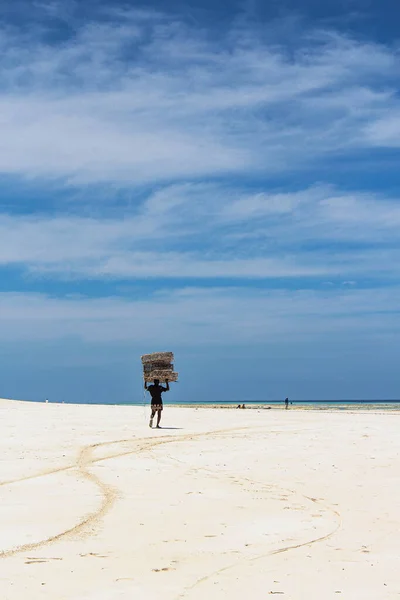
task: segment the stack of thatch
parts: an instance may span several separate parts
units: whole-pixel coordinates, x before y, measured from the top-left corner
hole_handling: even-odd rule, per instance
[[[178,379],[178,373],[174,371],[174,364],[173,366],[174,356],[172,352],[158,352],[160,353],[155,353],[143,355],[141,358],[143,366],[143,374],[145,382],[151,382],[158,378],[160,382],[164,382],[168,379],[169,382],[176,382]]]

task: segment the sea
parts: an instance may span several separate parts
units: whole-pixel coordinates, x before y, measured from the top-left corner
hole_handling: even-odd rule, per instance
[[[289,409],[298,408],[321,410],[373,410],[400,411],[400,400],[298,400],[289,401]],[[280,400],[250,400],[222,401],[218,402],[212,401],[204,401],[196,403],[178,403],[164,399],[164,405],[188,407],[193,406],[199,407],[216,406],[220,407],[233,408],[244,405],[247,408],[253,408],[257,409],[271,407],[284,407],[284,401]],[[127,404],[136,405],[143,405],[143,403],[133,402]]]
[[[289,400],[289,409],[294,409],[299,408],[311,410],[363,410],[400,411],[400,400],[384,400]],[[285,408],[284,400],[247,400],[223,401],[207,400],[196,402],[178,402],[165,398],[163,402],[165,406],[196,407],[207,407],[238,408],[239,405],[249,409],[281,408]],[[116,402],[112,397],[109,401],[101,402],[96,402],[81,400],[62,400],[55,398],[47,400],[50,403],[81,404],[97,405],[146,406],[150,404],[150,399],[144,397],[139,400],[125,401]],[[43,402],[46,400],[30,400],[33,402]]]

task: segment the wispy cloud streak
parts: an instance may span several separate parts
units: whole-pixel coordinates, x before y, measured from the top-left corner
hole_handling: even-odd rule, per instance
[[[399,332],[400,322],[393,320],[393,314],[398,311],[400,290],[395,287],[388,290],[362,290],[312,291],[300,290],[295,293],[283,290],[267,291],[187,288],[174,292],[165,290],[147,298],[134,300],[112,297],[93,299],[76,297],[54,298],[39,294],[0,294],[0,323],[3,340],[33,339],[31,340],[78,338],[88,341],[125,341],[134,340],[138,343],[159,343],[160,339],[171,344],[186,344],[195,339],[197,344],[260,344],[279,341],[283,335],[292,341],[323,340],[326,336],[349,339],[356,334],[361,339],[379,339],[383,334],[395,340]],[[368,329],[364,326],[368,319]]]
[[[364,193],[349,193],[331,186],[320,185],[293,192],[251,192],[215,184],[186,184],[165,187],[152,194],[122,217],[85,217],[77,215],[0,215],[0,265],[21,267],[29,274],[44,274],[58,278],[128,279],[165,278],[258,278],[333,277],[395,277],[398,273],[399,233],[400,212],[398,199]]]
[[[262,35],[254,32],[234,29],[214,39],[178,20],[170,21],[162,13],[129,11],[120,13],[111,20],[81,25],[72,37],[61,44],[48,43],[42,29],[34,29],[23,37],[7,30],[0,33],[1,114],[0,172],[37,177],[63,177],[76,182],[109,181],[127,183],[255,172],[268,173],[294,169],[313,160],[370,147],[393,145],[393,136],[388,134],[388,118],[397,121],[400,108],[396,90],[396,58],[393,50],[382,45],[354,40],[333,32],[317,31],[299,32],[293,47],[271,40],[266,27]]]

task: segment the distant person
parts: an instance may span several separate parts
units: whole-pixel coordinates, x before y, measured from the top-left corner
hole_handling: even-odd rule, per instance
[[[145,382],[144,386],[146,390],[150,393],[151,397],[151,416],[149,425],[151,429],[153,426],[153,420],[156,413],[157,413],[157,423],[156,427],[160,428],[161,415],[163,408],[162,393],[170,390],[168,380],[166,380],[166,387],[161,386],[158,379],[154,379],[154,383],[147,387],[147,382]]]
[[[289,400],[287,397],[285,400],[285,409],[288,409],[289,401]]]
[[[245,409],[246,408],[244,403],[243,405],[242,403],[242,407],[240,408]]]

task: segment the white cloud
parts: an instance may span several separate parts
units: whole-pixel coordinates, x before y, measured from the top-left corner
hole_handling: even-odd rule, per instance
[[[259,193],[232,201],[223,211],[228,223],[237,221],[242,227],[233,234],[237,240],[264,239],[271,238],[271,243],[278,244],[280,249],[284,247],[296,247],[300,253],[304,250],[304,244],[318,242],[320,247],[315,249],[315,256],[326,251],[326,247],[333,242],[337,244],[337,250],[346,254],[346,260],[352,261],[355,266],[360,259],[360,251],[348,250],[348,244],[361,243],[366,244],[365,257],[371,256],[371,249],[378,250],[381,245],[386,251],[390,248],[396,250],[399,246],[399,229],[400,211],[399,198],[387,196],[381,193],[341,190],[331,185],[317,185],[308,189],[287,193]],[[375,268],[371,261],[371,272]]]
[[[390,148],[398,148],[400,145],[400,110],[387,111],[385,116],[369,124],[365,128],[365,136],[368,143],[372,146],[384,146]]]
[[[266,173],[296,168],[316,158],[369,146],[392,144],[386,135],[372,134],[389,112],[399,110],[399,102],[395,94],[396,57],[393,51],[385,46],[353,40],[331,32],[308,32],[297,40],[298,49],[290,56],[284,44],[269,43],[267,31],[262,39],[250,30],[231,31],[216,41],[179,21],[172,22],[160,13],[131,11],[117,14],[110,22],[93,22],[77,28],[76,37],[60,45],[46,44],[34,28],[22,37],[5,29],[0,35],[0,72],[2,80],[0,99],[0,172],[33,177],[64,177],[73,182],[94,182],[109,181],[126,183],[256,172]]]
[[[308,31],[298,35],[294,49],[271,41],[268,30],[261,36],[247,28],[233,29],[216,39],[179,21],[171,22],[161,12],[115,12],[111,21],[77,25],[75,37],[62,44],[47,44],[34,28],[22,37],[6,29],[0,35],[0,73],[3,81],[0,97],[0,172],[28,177],[57,178],[78,184],[105,182],[133,190],[131,201],[121,207],[111,201],[104,208],[85,198],[85,185],[79,186],[81,200],[91,217],[83,217],[77,204],[73,216],[64,210],[50,216],[39,212],[40,200],[36,200],[34,214],[0,214],[0,265],[21,268],[24,274],[56,279],[109,279],[120,280],[156,278],[252,279],[316,277],[358,282],[359,278],[398,277],[398,198],[342,189],[322,182],[299,190],[288,186],[273,191],[268,185],[242,185],[238,176],[287,171],[339,154],[343,157],[362,148],[390,145],[387,124],[398,112],[395,52],[387,46],[359,41],[328,31]],[[155,191],[144,197],[142,182],[150,182]],[[176,179],[175,186],[164,182]],[[347,244],[359,244],[356,250]]]
[[[329,193],[329,188],[324,186],[316,186],[312,188],[295,192],[284,192],[276,193],[260,192],[253,194],[247,194],[232,202],[225,208],[223,216],[230,219],[242,221],[248,219],[285,215],[294,213],[302,205],[313,203],[326,197]]]
[[[355,334],[361,339],[388,334],[394,336],[399,333],[400,321],[393,318],[393,312],[397,311],[400,299],[400,290],[396,287],[386,290],[367,289],[361,290],[345,289],[326,292],[308,291],[224,289],[220,288],[208,289],[189,288],[172,292],[161,292],[149,298],[130,300],[114,297],[94,299],[80,297],[54,298],[38,294],[0,294],[0,326],[3,341],[26,339],[32,340],[78,338],[87,341],[126,341],[150,344],[163,340],[164,345],[172,344],[235,343],[263,344],[289,336],[292,341],[341,336],[348,338]]]
[[[388,233],[391,232],[398,239],[397,233],[400,222],[400,204],[398,199],[390,201],[383,197],[374,197],[370,194],[353,194],[341,195],[333,193],[332,195],[321,202],[321,208],[325,215],[333,222],[339,223],[354,224],[363,228],[364,233],[370,234],[371,228],[376,231],[383,229]]]
[[[7,217],[0,218],[0,265],[21,265],[31,273],[50,274],[63,278],[75,277],[110,278],[122,279],[129,278],[179,277],[186,278],[243,277],[288,277],[304,275],[320,275],[330,270],[325,267],[303,264],[294,257],[251,257],[241,258],[234,255],[218,258],[216,249],[207,251],[213,253],[209,257],[198,251],[172,251],[168,249],[163,232],[166,225],[159,222],[152,230],[151,220],[143,217],[115,220],[99,220],[80,218],[47,218]],[[140,249],[145,243],[158,238],[163,241],[163,249],[156,251]]]
[[[31,215],[0,214],[0,265],[19,267],[31,275],[68,279],[81,279],[216,278],[343,277],[347,280],[359,277],[392,277],[398,275],[398,258],[400,210],[397,199],[372,194],[348,192],[323,184],[292,192],[249,192],[219,184],[183,184],[163,187],[137,202],[125,214],[113,217],[39,214]],[[334,243],[334,251],[326,245]]]

